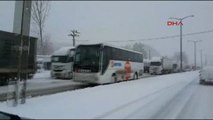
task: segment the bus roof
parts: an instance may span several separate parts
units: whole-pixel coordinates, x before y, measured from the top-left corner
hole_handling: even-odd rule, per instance
[[[76,48],[72,46],[67,46],[69,47],[63,47],[55,51],[52,55],[59,56],[67,55],[69,51],[69,50],[74,49]]]
[[[120,47],[118,47],[108,43],[97,43],[93,44],[81,44],[77,46],[84,45],[100,45],[107,46],[115,48],[124,50],[136,53],[142,54],[144,53],[140,52],[128,49]]]

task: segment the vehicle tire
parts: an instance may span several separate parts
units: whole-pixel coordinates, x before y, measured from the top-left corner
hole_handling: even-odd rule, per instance
[[[112,79],[112,83],[117,83],[118,82],[117,77],[117,75],[116,74],[112,74],[111,81]]]
[[[200,84],[205,84],[205,81],[204,80],[200,80],[199,83]]]
[[[0,82],[0,86],[3,86],[8,84],[9,83],[5,80],[1,80]]]
[[[133,77],[133,80],[137,80],[138,78],[138,76],[136,72]]]

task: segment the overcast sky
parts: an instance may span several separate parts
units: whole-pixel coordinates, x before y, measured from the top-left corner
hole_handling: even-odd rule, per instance
[[[76,40],[91,40],[92,43],[109,41],[114,40],[123,41],[111,44],[120,45],[131,44],[135,42],[123,42],[127,40],[136,40],[174,35],[180,34],[180,30],[178,26],[167,26],[168,17],[184,17],[192,14],[196,17],[185,19],[183,23],[183,34],[187,33],[200,32],[208,30],[213,30],[213,13],[212,15],[213,7],[213,2],[191,1],[184,2],[178,1],[171,2],[163,1],[139,1],[115,1],[117,2],[109,1],[100,2],[96,1],[89,2],[85,1],[63,1],[65,2],[57,1],[52,1],[51,4],[50,14],[46,22],[45,32],[51,36],[51,41],[56,45],[63,45],[67,46],[72,44],[71,37],[67,37],[71,29],[77,29],[81,33],[79,38]],[[202,42],[197,44],[197,49],[198,53],[197,58],[197,62],[200,63],[200,49],[203,49],[203,53],[208,56],[209,60],[213,60],[213,39],[213,32],[210,33],[183,37],[183,51],[185,51],[189,57],[190,62],[193,62],[193,44],[186,41],[191,40],[202,40]],[[143,43],[149,45],[158,51],[162,55],[171,56],[180,49],[179,38],[178,36],[177,38],[141,41]],[[0,1],[0,30],[11,31],[13,27],[14,9],[15,1]],[[84,42],[77,41],[77,44]]]

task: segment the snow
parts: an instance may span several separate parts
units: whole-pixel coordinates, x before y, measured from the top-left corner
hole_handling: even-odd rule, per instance
[[[160,114],[159,111],[162,111],[165,107],[168,102],[169,104],[171,100],[195,81],[198,80],[198,72],[197,71],[193,72],[189,72],[173,74],[147,78],[131,81],[107,85],[103,85],[65,92],[51,95],[32,98],[28,99],[26,104],[15,107],[7,107],[6,102],[0,103],[0,111],[3,111],[11,113],[16,114],[23,117],[37,119],[65,119],[90,118],[90,119],[99,118],[155,118],[156,115]]]
[[[72,88],[74,86],[85,85],[82,83],[75,82],[71,80],[69,80],[55,79],[50,77],[50,71],[43,71],[39,73],[37,73],[35,74],[33,79],[27,80],[27,91],[31,91],[48,89],[64,87],[70,86]],[[8,89],[8,86],[1,86],[0,89],[0,95],[7,93]],[[14,86],[15,85],[10,85],[9,88],[11,87],[11,91]],[[9,90],[10,92],[10,89]]]
[[[153,62],[156,61],[161,61],[161,57],[151,57],[153,58],[149,61]]]
[[[213,66],[206,66],[208,67],[205,67],[201,70],[213,71]]]
[[[37,73],[35,74],[33,79],[27,81],[28,87],[28,89],[32,90],[39,89],[50,88],[59,86],[70,85],[70,86],[73,85],[78,85],[82,83],[73,82],[72,80],[68,80],[56,79],[50,77],[50,71],[42,71],[41,73]]]
[[[52,56],[48,55],[37,55],[37,61],[46,62],[50,62],[50,57]]]
[[[60,56],[67,55],[69,51],[67,50],[74,49],[76,47],[70,46],[68,47],[63,47],[53,53],[53,55],[58,56]]]

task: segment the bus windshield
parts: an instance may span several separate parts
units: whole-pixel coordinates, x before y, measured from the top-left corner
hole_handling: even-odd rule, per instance
[[[80,46],[76,49],[76,50],[74,66],[80,69],[87,69],[91,71],[92,72],[97,72],[99,71],[99,67],[100,51],[100,45],[88,45],[86,46],[82,45]]]

